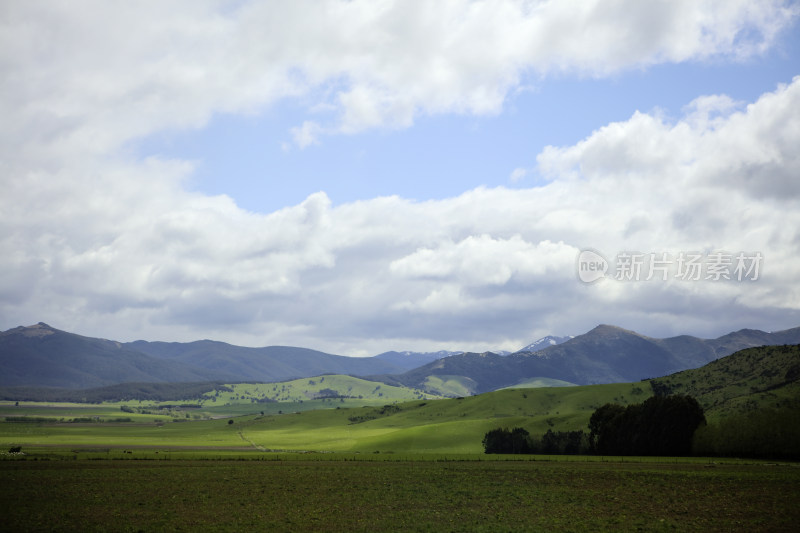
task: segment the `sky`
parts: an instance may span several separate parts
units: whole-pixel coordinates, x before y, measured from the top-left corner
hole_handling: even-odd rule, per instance
[[[654,337],[688,334],[710,339],[744,327],[773,331],[800,326],[800,1],[609,0],[513,1],[186,1],[165,2],[47,1],[0,3],[0,330],[42,321],[66,331],[124,341],[213,339],[247,346],[292,345],[359,357],[391,350],[516,350],[545,335],[579,335],[600,324],[611,324]]]

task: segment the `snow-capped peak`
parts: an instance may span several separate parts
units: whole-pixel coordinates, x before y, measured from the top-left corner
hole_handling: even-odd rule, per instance
[[[539,339],[519,350],[521,352],[534,352],[542,350],[548,347],[560,344],[574,338],[571,336],[564,336],[562,337],[549,335]]]

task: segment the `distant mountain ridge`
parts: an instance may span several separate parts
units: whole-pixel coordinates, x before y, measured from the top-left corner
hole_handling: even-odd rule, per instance
[[[0,386],[87,388],[134,382],[148,383],[217,381],[231,383],[261,381],[277,381],[328,374],[349,374],[436,392],[446,387],[451,395],[474,394],[511,386],[522,382],[556,380],[577,384],[590,384],[639,381],[697,367],[745,348],[768,345],[800,344],[800,327],[772,333],[745,328],[712,340],[685,335],[661,339],[652,338],[614,326],[601,325],[586,333],[559,343],[565,337],[547,337],[527,346],[526,350],[503,356],[495,353],[411,352],[387,352],[376,357],[358,358],[335,355],[304,348],[281,346],[249,348],[208,340],[185,343],[139,341],[124,343],[82,336],[58,330],[43,322],[32,326],[13,328],[0,333]],[[408,368],[426,358],[424,365]]]
[[[238,376],[238,381],[252,380],[259,381],[278,381],[328,374],[366,375],[381,372],[400,372],[402,368],[389,362],[373,358],[360,358],[335,355],[311,349],[286,346],[273,346],[254,348],[237,346],[218,341],[203,340],[186,343],[135,341],[124,345],[128,347],[152,356]]]
[[[525,379],[538,378],[549,378],[582,385],[634,381],[667,375],[679,371],[698,367],[742,349],[759,346],[800,343],[800,327],[774,333],[745,329],[727,334],[715,339],[702,339],[686,335],[662,339],[652,338],[614,326],[600,325],[587,333],[537,351],[521,351],[505,357],[489,352],[480,354],[468,353],[442,359],[399,375],[382,377],[388,383],[396,383],[422,388],[435,381],[431,377],[445,376],[450,379],[458,378],[471,385],[470,393],[475,394],[515,385]]]
[[[432,362],[442,358],[460,354],[465,352],[459,351],[450,351],[443,350],[435,352],[390,351],[379,354],[375,358],[388,362],[406,371]]]
[[[125,343],[82,336],[62,331],[41,322],[33,326],[12,328],[0,334],[0,386],[62,387],[75,389],[90,388],[132,382],[193,382],[216,381],[234,382],[257,381],[274,381],[313,376],[327,373],[361,375],[402,372],[403,368],[372,358],[356,358],[334,355],[303,348],[283,347],[246,348],[209,340],[184,343],[150,342],[140,341]]]
[[[382,353],[373,357],[392,363],[406,371],[416,368],[443,358],[462,354],[467,352],[461,351],[455,351],[442,350],[434,352],[392,351]],[[513,352],[502,350],[492,352],[504,356],[509,355]]]
[[[32,326],[14,328],[0,333],[0,386],[31,386],[87,388],[125,382],[187,382],[210,381],[222,376],[231,377],[223,372],[215,372],[193,366],[155,358],[129,348],[115,341],[86,337],[58,330],[42,322]]]

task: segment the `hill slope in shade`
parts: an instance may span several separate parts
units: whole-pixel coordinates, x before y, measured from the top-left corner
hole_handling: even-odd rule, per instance
[[[732,355],[718,359],[700,368],[683,371],[666,377],[649,380],[652,389],[659,394],[685,394],[695,397],[712,417],[718,418],[757,408],[782,408],[787,407],[800,410],[800,345],[781,345],[750,348],[739,351]]]
[[[448,351],[442,351],[433,352],[417,352],[404,351],[402,352],[392,351],[381,353],[373,358],[391,363],[400,369],[400,372],[407,371],[443,358],[459,354],[464,352]]]
[[[552,388],[502,390],[459,399],[398,404],[394,410],[382,414],[373,408],[350,409],[327,413],[321,411],[305,413],[296,417],[271,417],[252,421],[243,432],[248,438],[262,445],[290,449],[301,441],[307,449],[349,451],[465,453],[482,452],[481,440],[486,431],[499,427],[523,427],[536,436],[550,429],[557,431],[586,430],[590,416],[601,405],[612,402],[624,405],[643,402],[661,388],[640,382]],[[663,387],[669,385],[677,392],[693,394],[703,406],[710,421],[755,409],[800,406],[800,346],[775,346],[741,351],[695,370],[684,371],[655,381]]]
[[[175,343],[136,341],[125,345],[129,347],[152,356],[196,366],[213,371],[223,372],[235,376],[235,381],[278,381],[329,374],[367,375],[372,374],[399,372],[403,369],[389,362],[373,358],[359,358],[334,355],[310,349],[285,346],[273,346],[257,348],[242,347],[216,341],[203,340],[187,343]]]
[[[536,352],[520,352],[504,357],[488,352],[481,354],[467,353],[442,359],[397,376],[383,376],[386,382],[424,388],[432,376],[464,377],[475,383],[472,394],[485,392],[511,386],[527,378],[550,378],[577,384],[590,384],[628,382],[661,376],[700,366],[741,349],[757,346],[800,343],[800,328],[771,333],[755,330],[740,330],[715,339],[706,340],[689,336],[655,339],[614,326],[600,325],[587,333]],[[447,393],[447,391],[430,389],[436,392]]]
[[[0,387],[48,387],[82,389],[125,383],[196,382],[222,381],[230,383],[249,381],[276,381],[331,373],[359,375],[398,372],[403,370],[388,362],[369,358],[353,358],[328,354],[309,349],[277,346],[260,348],[246,348],[213,341],[198,341],[189,343],[137,342],[127,343],[88,337],[62,331],[43,323],[27,327],[18,327],[0,333],[0,363],[4,371],[0,374]]]
[[[124,382],[187,382],[210,381],[222,373],[152,357],[113,341],[86,337],[58,330],[43,323],[28,327],[19,327],[0,333],[0,364],[3,370],[0,374],[0,386],[34,386],[80,388],[98,387]]]

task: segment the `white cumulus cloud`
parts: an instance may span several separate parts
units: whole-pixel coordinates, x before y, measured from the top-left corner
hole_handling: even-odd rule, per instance
[[[477,189],[452,198],[422,202],[389,196],[334,206],[323,191],[268,215],[242,211],[231,198],[190,192],[184,185],[195,170],[193,162],[132,158],[125,145],[155,132],[202,127],[216,113],[256,114],[286,98],[306,102],[315,116],[288,133],[299,147],[309,147],[326,134],[411,126],[418,116],[445,113],[488,114],[501,112],[508,94],[526,79],[557,75],[600,76],[659,63],[751,57],[764,51],[798,14],[795,4],[776,2],[623,1],[453,2],[159,2],[127,4],[100,2],[7,2],[0,11],[0,322],[7,327],[44,320],[63,328],[112,337],[181,340],[211,337],[248,344],[294,344],[353,354],[393,348],[515,348],[537,333],[573,334],[613,318],[623,326],[660,334],[688,331],[716,333],[738,327],[788,327],[798,324],[799,227],[800,78],[745,104],[712,94],[687,103],[686,115],[673,121],[645,111],[599,129],[572,146],[549,147],[537,156],[537,172],[552,178],[544,187]],[[702,250],[759,251],[764,255],[763,278],[753,283],[580,284],[575,275],[575,256],[586,246],[605,252]]]

